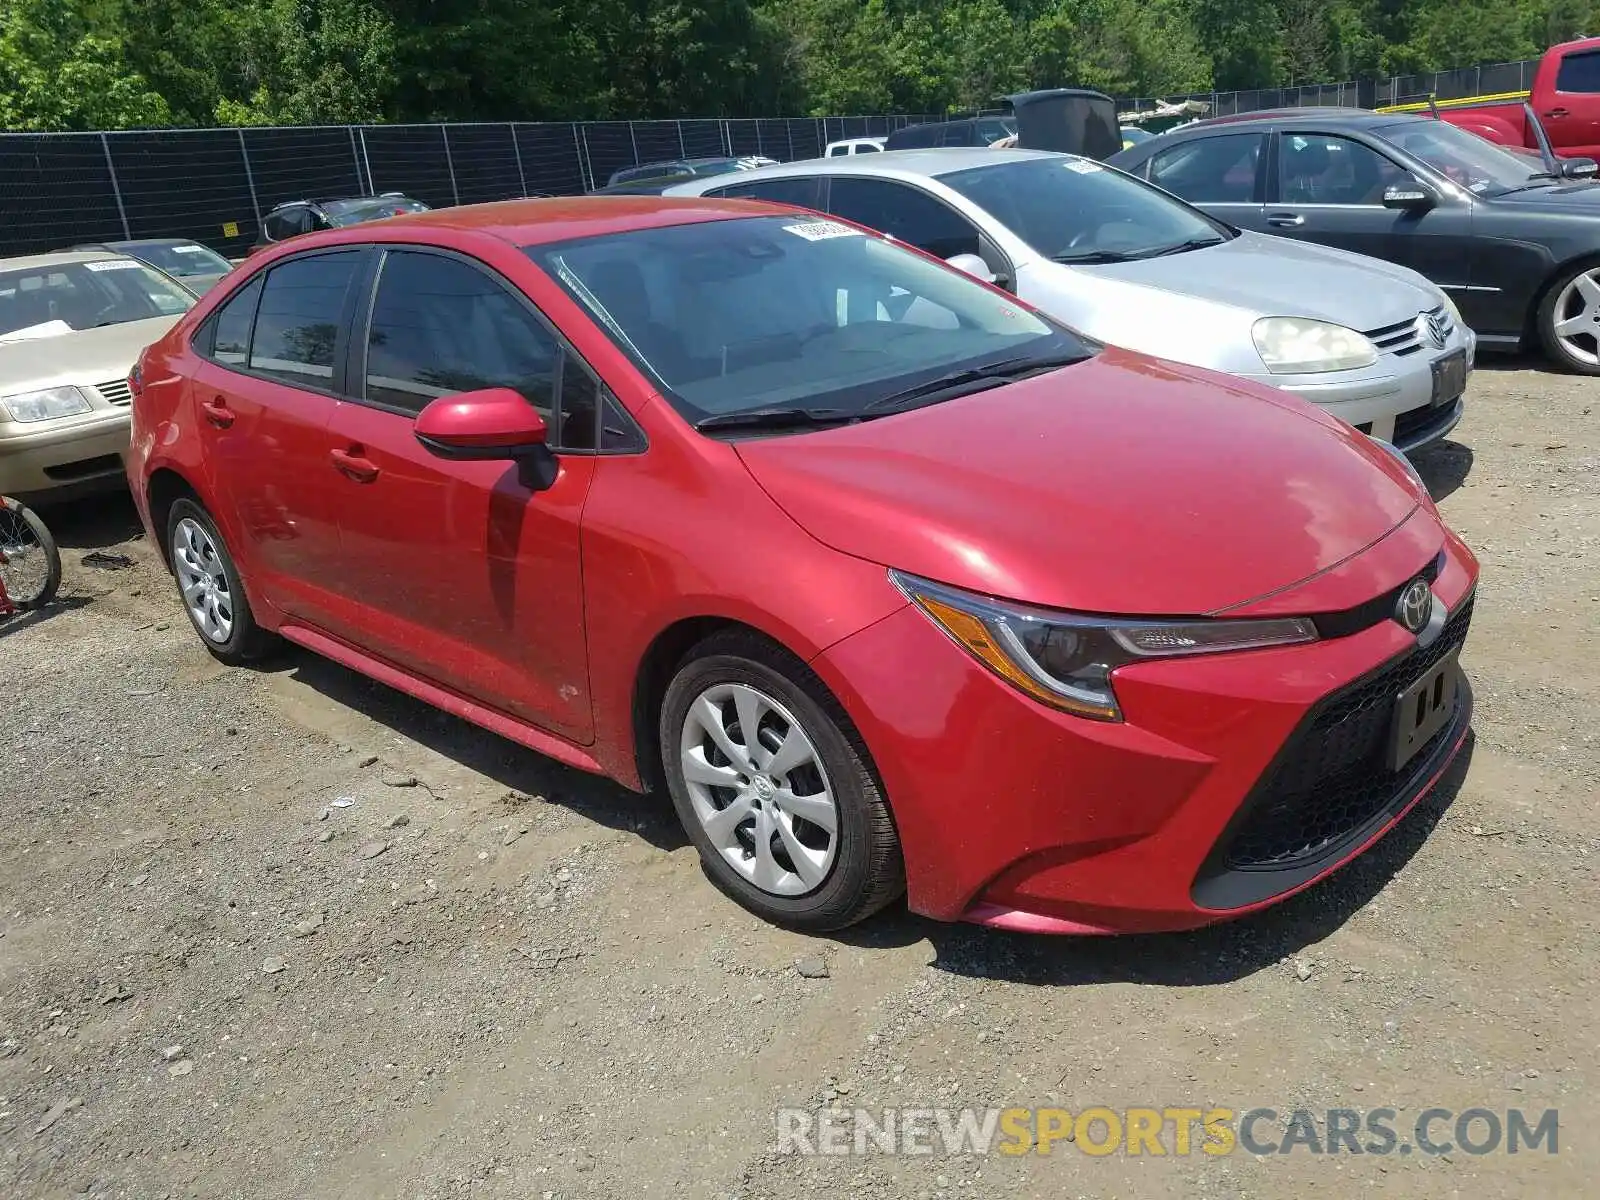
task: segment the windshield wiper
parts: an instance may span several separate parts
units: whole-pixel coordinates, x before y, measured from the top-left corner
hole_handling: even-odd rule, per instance
[[[845,422],[854,419],[855,413],[847,410],[830,408],[767,407],[712,415],[701,419],[694,424],[695,430],[754,428],[777,428],[825,425]]]
[[[1222,244],[1226,239],[1214,236],[1194,238],[1141,255],[1136,256],[1142,258],[1155,258],[1185,252]]]
[[[1141,256],[1125,252],[1106,250],[1095,250],[1076,253],[1062,253],[1051,256],[1051,261],[1064,264],[1086,264],[1126,262]]]
[[[883,415],[936,402],[940,399],[955,398],[947,393],[974,391],[1081,362],[1087,355],[1072,355],[1045,357],[1024,356],[1006,359],[980,367],[951,373],[912,387],[890,393],[871,402],[860,410],[861,415]]]

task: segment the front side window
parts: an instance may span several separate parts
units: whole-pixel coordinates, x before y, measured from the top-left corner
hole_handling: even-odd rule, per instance
[[[942,201],[910,185],[881,179],[834,177],[830,187],[829,210],[833,213],[896,238],[936,256],[947,259],[958,254],[976,254],[980,252],[978,231],[968,220]]]
[[[1285,204],[1379,205],[1388,186],[1409,181],[1409,174],[1392,161],[1363,143],[1339,136],[1319,134],[1283,134],[1280,147],[1280,195]]]
[[[1077,337],[951,269],[837,222],[796,214],[641,229],[530,249],[526,252],[588,311],[603,330],[660,388],[670,403],[690,422],[772,408],[851,413],[953,370],[984,364],[1085,358],[1093,351]]]
[[[1258,168],[1264,141],[1260,134],[1230,134],[1192,140],[1158,153],[1150,159],[1148,177],[1152,183],[1192,203],[1248,203],[1255,199]]]
[[[264,283],[249,349],[248,365],[251,370],[295,385],[324,390],[333,388],[335,362],[347,291],[359,265],[360,251],[343,251],[292,259],[270,269]]]
[[[1051,155],[967,169],[940,176],[940,181],[978,205],[1043,256],[1062,263],[1092,264],[1158,256],[1220,242],[1229,236],[1225,227],[1163,192],[1088,159]]]
[[[0,272],[0,340],[31,339],[167,316],[178,316],[193,306],[196,296],[169,278],[133,258],[117,258]]]
[[[726,185],[705,194],[719,197],[763,200],[814,209],[820,207],[820,181],[817,176],[765,179]]]
[[[440,396],[498,387],[514,389],[551,422],[559,346],[554,336],[504,287],[477,268],[451,257],[412,251],[390,251],[383,261],[368,329],[365,389],[367,399],[412,415]]]
[[[1557,92],[1584,94],[1600,94],[1600,51],[1591,50],[1569,53],[1562,58],[1557,74],[1556,87]]]

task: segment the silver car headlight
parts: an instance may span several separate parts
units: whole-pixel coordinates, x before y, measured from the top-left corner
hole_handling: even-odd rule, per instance
[[[1359,332],[1339,325],[1312,319],[1289,317],[1267,317],[1256,321],[1252,328],[1253,341],[1269,371],[1274,374],[1307,374],[1347,370],[1369,366],[1377,361],[1377,350],[1370,340]]]
[[[1459,327],[1464,325],[1460,312],[1452,297],[1440,288],[1438,293],[1443,307],[1455,326]]]
[[[1186,656],[1296,644],[1317,640],[1315,625],[1305,619],[1197,620],[1176,622],[1082,616],[1001,601],[891,570],[891,581],[951,639],[1012,686],[1044,704],[1082,717],[1115,722],[1122,716],[1109,674],[1118,667],[1149,658]]]
[[[80,390],[72,385],[9,395],[0,399],[14,422],[24,424],[83,414],[92,411],[92,405]]]

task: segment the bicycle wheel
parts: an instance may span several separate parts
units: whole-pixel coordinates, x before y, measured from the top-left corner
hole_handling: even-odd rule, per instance
[[[21,610],[35,609],[49,603],[54,597],[61,581],[61,560],[55,541],[44,524],[33,511],[10,497],[0,497],[0,579],[12,605]]]

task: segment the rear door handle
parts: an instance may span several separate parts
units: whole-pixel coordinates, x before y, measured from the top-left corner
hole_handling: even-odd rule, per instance
[[[1266,219],[1268,224],[1277,227],[1284,227],[1289,228],[1298,227],[1304,224],[1305,219],[1302,215],[1290,213],[1276,213],[1269,215]]]
[[[215,396],[202,404],[202,411],[206,421],[218,429],[225,429],[230,427],[235,423],[236,415],[228,407],[222,396]]]
[[[369,483],[375,480],[380,472],[377,466],[363,455],[361,446],[353,446],[348,449],[333,449],[330,453],[330,459],[335,468],[353,480],[360,483]]]

